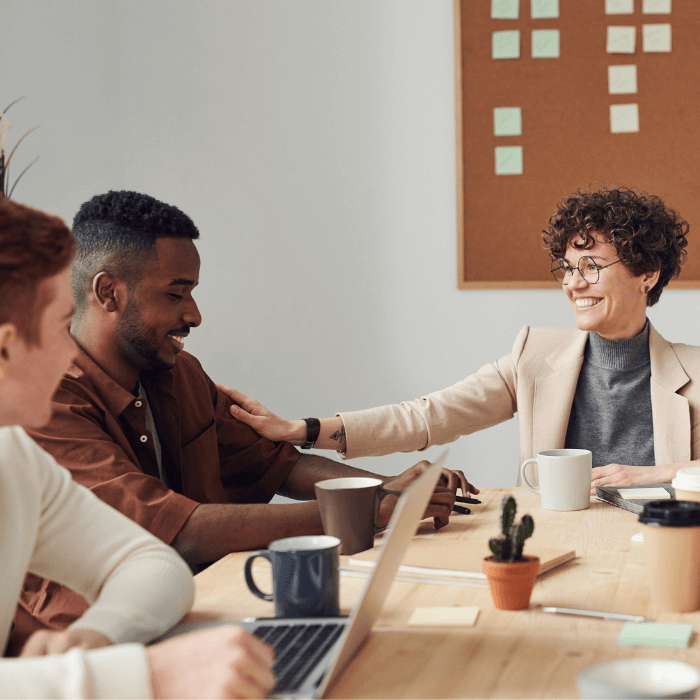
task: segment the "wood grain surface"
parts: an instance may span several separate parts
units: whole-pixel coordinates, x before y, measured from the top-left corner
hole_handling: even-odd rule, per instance
[[[647,615],[661,622],[700,623],[700,613],[660,614],[650,604],[642,544],[630,539],[641,530],[636,515],[593,500],[588,510],[562,513],[542,510],[538,496],[522,488],[482,489],[482,505],[472,506],[472,515],[453,515],[449,526],[435,533],[430,520],[420,524],[416,537],[455,541],[452,556],[456,561],[461,553],[482,547],[487,539],[497,535],[498,510],[503,493],[513,493],[518,503],[518,518],[529,512],[536,522],[532,541],[541,546],[575,549],[576,559],[538,577],[529,609],[515,612],[495,610],[488,589],[420,583],[395,582],[370,640],[329,694],[333,698],[578,698],[575,680],[577,673],[590,663],[617,658],[637,657],[678,659],[700,667],[700,648],[694,633],[688,650],[617,648],[616,639],[625,623],[544,613],[541,606],[558,606]],[[196,600],[188,620],[225,619],[273,615],[273,605],[250,594],[243,578],[243,566],[248,553],[235,553],[224,558],[196,577]],[[410,628],[406,625],[415,606],[478,606],[481,612],[474,628]],[[342,577],[341,582],[341,609],[347,614],[365,583],[362,579]],[[261,559],[254,567],[256,582],[265,590],[270,590],[269,564]],[[346,566],[349,557],[341,557],[341,566]],[[443,562],[444,568],[450,568],[452,560]]]

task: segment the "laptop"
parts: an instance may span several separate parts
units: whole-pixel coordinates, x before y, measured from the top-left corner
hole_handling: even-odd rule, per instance
[[[348,617],[320,618],[247,618],[239,623],[276,649],[274,669],[278,682],[270,697],[293,698],[311,698],[324,697],[346,668],[369,637],[379,615],[404,555],[410,544],[440,476],[447,456],[447,451],[399,497],[381,547],[381,551],[371,575]],[[161,639],[218,624],[231,624],[226,622],[181,623]]]

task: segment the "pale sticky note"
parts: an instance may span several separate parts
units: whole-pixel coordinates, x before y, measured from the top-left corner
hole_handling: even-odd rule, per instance
[[[610,120],[612,133],[631,133],[639,131],[639,112],[637,104],[624,104],[620,105],[610,105]]]
[[[496,108],[493,110],[494,114],[494,136],[518,136],[522,134],[522,126],[521,109],[517,107],[508,107],[506,108]]]
[[[479,611],[479,607],[419,607],[414,609],[413,613],[408,622],[408,626],[474,626],[478,617]]]
[[[626,489],[618,489],[618,493],[622,498],[627,500],[634,499],[670,499],[671,497],[668,491],[660,487],[654,487],[652,488]]]
[[[548,29],[544,30],[532,30],[532,58],[559,58],[560,52],[560,39],[559,30],[555,29]]]
[[[642,7],[642,12],[645,14],[671,14],[671,0],[643,0]]]
[[[637,93],[637,69],[636,65],[612,65],[608,67],[609,94],[633,94]]]
[[[606,49],[607,53],[611,53],[634,54],[636,47],[636,28],[633,26],[607,26],[607,36]]]
[[[492,32],[492,59],[516,59],[520,57],[520,34],[519,30],[510,30],[506,31]]]
[[[507,147],[495,147],[495,171],[496,175],[523,175],[523,150],[521,146],[509,146]]]
[[[632,14],[634,10],[634,5],[633,0],[605,0],[605,10],[606,14]]]
[[[693,628],[692,624],[647,622],[645,623],[626,623],[620,633],[617,639],[618,646],[635,646],[661,648],[687,648],[692,634]]]
[[[538,19],[559,18],[559,0],[531,0],[531,19]]]
[[[649,24],[642,27],[643,47],[643,52],[671,52],[671,24]]]
[[[519,4],[520,0],[491,0],[491,19],[518,19],[519,15]]]

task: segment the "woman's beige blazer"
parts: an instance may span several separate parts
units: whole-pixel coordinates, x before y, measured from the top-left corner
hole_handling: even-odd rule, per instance
[[[453,441],[457,438],[508,420],[517,412],[519,416],[520,461],[533,457],[541,450],[563,448],[572,404],[589,332],[565,328],[531,328],[526,326],[518,334],[510,354],[452,386],[416,400],[367,410],[340,414],[345,425],[347,446],[345,458],[415,451]],[[700,458],[700,347],[669,343],[650,324],[651,394],[656,465]]]

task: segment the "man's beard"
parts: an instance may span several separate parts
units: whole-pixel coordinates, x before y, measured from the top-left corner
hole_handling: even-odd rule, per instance
[[[133,294],[129,294],[126,305],[118,324],[118,331],[117,344],[120,354],[135,364],[141,371],[168,370],[174,366],[174,362],[169,362],[163,359],[159,353],[164,339],[157,337],[156,332],[144,324],[140,317],[139,310],[133,299]]]

